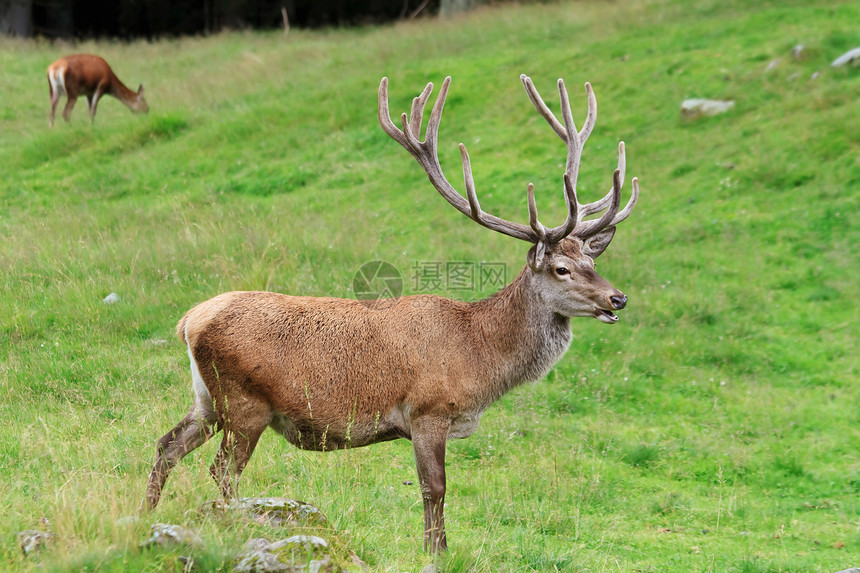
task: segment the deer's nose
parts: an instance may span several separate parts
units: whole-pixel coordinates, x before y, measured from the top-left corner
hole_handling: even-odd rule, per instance
[[[615,295],[610,297],[610,301],[612,306],[614,310],[618,310],[622,309],[626,306],[627,300],[627,296],[623,294]]]

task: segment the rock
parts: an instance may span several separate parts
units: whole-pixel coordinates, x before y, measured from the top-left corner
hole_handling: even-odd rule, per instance
[[[17,536],[18,542],[24,554],[28,556],[54,541],[54,534],[52,533],[36,530],[26,530],[18,533]]]
[[[139,516],[133,515],[129,515],[118,518],[114,523],[119,526],[131,526],[137,524],[140,520]]]
[[[770,61],[766,67],[765,70],[766,73],[772,70],[778,66],[781,61],[780,57]]]
[[[141,544],[141,547],[148,548],[158,545],[164,547],[183,546],[202,547],[203,541],[197,533],[187,528],[178,525],[164,524],[157,523],[151,526],[152,534],[150,538]]]
[[[844,66],[850,64],[855,64],[860,63],[860,47],[851,50],[845,53],[832,62],[831,65],[833,67],[839,67]]]
[[[104,304],[114,304],[118,302],[120,300],[118,295],[114,292],[112,292],[104,298],[103,301]]]
[[[681,105],[681,113],[683,118],[692,119],[704,116],[712,116],[724,113],[734,108],[735,102],[731,100],[692,99],[685,99]]]
[[[315,551],[327,548],[328,544],[323,538],[310,535],[295,535],[272,544],[271,544],[270,548],[275,547],[277,548],[289,546],[293,546],[296,548],[303,548],[307,551]]]
[[[796,60],[801,61],[806,59],[808,52],[806,48],[803,44],[798,44],[793,47],[791,53],[792,57]]]
[[[851,568],[842,571],[836,572],[839,573],[860,573],[860,568]]]
[[[246,552],[238,556],[233,571],[239,573],[271,573],[276,572],[301,573],[324,573],[342,571],[342,568],[334,564],[328,552],[328,543],[320,537],[307,535],[297,535],[272,543],[262,538],[255,538],[248,541],[245,545]]]
[[[241,498],[229,501],[219,500],[210,501],[201,506],[200,511],[205,513],[212,512],[237,512],[247,515],[258,523],[274,526],[318,526],[327,524],[327,519],[317,508],[307,503],[286,498],[272,497],[262,498]]]
[[[284,572],[293,570],[293,567],[280,561],[276,554],[265,551],[258,550],[241,555],[237,558],[237,562],[232,571],[238,573],[263,573]]]

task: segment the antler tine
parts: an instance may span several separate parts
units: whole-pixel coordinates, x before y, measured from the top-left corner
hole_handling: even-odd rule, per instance
[[[438,145],[438,131],[451,80],[451,76],[447,76],[443,82],[436,100],[432,109],[426,132],[425,141],[428,155],[433,159],[436,165],[438,165],[438,157],[437,153]]]
[[[472,219],[481,223],[483,213],[480,207],[476,193],[471,168],[470,159],[466,148],[464,144],[460,143],[459,146],[461,153],[464,175],[464,181],[471,212]]]
[[[590,83],[586,81],[585,88],[587,97],[588,107],[587,115],[582,128],[579,132],[580,144],[584,145],[591,133],[596,123],[597,106],[596,97]]]
[[[430,82],[421,95],[413,100],[410,119],[404,112],[401,116],[402,130],[397,128],[391,120],[388,103],[388,78],[382,78],[378,93],[378,112],[380,124],[385,132],[413,155],[425,171],[429,180],[446,201],[460,212],[486,227],[509,236],[536,244],[540,239],[530,227],[502,219],[486,213],[481,210],[474,187],[469,157],[464,145],[460,144],[468,200],[461,195],[447,180],[440,166],[437,152],[438,144],[438,131],[448,90],[451,80],[450,76],[445,79],[432,109],[426,130],[424,142],[420,142],[420,125],[426,103],[434,85]]]
[[[616,225],[628,217],[637,203],[639,195],[639,187],[637,178],[633,178],[631,182],[632,186],[632,191],[631,196],[625,206],[606,226],[612,226]],[[599,200],[580,207],[580,220],[586,216],[600,211],[604,209],[609,205],[613,198],[615,190],[615,183],[612,188],[604,197]],[[619,154],[618,171],[620,172],[619,179],[620,186],[623,186],[625,176],[626,166],[625,149],[624,142],[619,142]]]
[[[639,189],[638,178],[634,177],[631,182],[632,192],[631,197],[623,210],[618,213],[609,224],[613,226],[625,220],[630,214],[638,201],[639,193]]]
[[[613,174],[612,200],[608,210],[603,215],[600,219],[589,221],[580,221],[573,232],[574,235],[581,238],[587,238],[599,232],[611,224],[617,214],[620,203],[620,191],[621,187],[620,170],[616,169]]]
[[[565,128],[546,105],[530,78],[524,74],[521,74],[520,78],[526,90],[527,94],[538,112],[545,119],[564,142],[567,143],[567,132]]]
[[[576,199],[575,185],[569,173],[565,172],[563,177],[565,192],[565,202],[568,210],[568,214],[564,224],[546,231],[546,241],[551,244],[559,242],[572,233],[579,223],[578,214],[579,205]]]
[[[378,119],[383,130],[391,137],[414,155],[414,152],[407,143],[403,133],[394,124],[391,120],[388,102],[388,77],[382,77],[378,92]],[[427,86],[432,90],[432,83]]]
[[[582,145],[572,117],[568,95],[563,80],[559,78],[558,85],[562,116],[566,132],[566,136],[565,140],[568,146],[568,153],[565,171],[570,175],[575,190],[582,150]]]
[[[602,211],[608,206],[611,201],[614,189],[614,185],[604,197],[596,201],[580,206],[579,216],[580,220],[592,214]],[[623,186],[626,174],[626,161],[625,144],[621,140],[618,147],[618,166],[617,168],[620,172],[620,179]]]
[[[543,224],[539,223],[537,208],[534,193],[534,185],[529,182],[527,190],[527,195],[530,227],[536,234],[540,241],[544,241],[546,238],[546,233],[547,231]]]
[[[422,124],[424,110],[426,103],[432,91],[433,87],[433,83],[428,83],[428,84],[420,95],[420,96],[413,99],[413,104],[411,109],[409,121],[411,132],[416,139],[420,138],[421,122]]]

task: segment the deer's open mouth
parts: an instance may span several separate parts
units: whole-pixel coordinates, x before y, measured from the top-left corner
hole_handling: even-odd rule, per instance
[[[602,322],[609,324],[613,324],[619,321],[619,317],[611,311],[597,308],[595,310],[595,317]]]

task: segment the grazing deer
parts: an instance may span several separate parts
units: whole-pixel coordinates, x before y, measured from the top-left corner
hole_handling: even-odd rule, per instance
[[[299,448],[320,451],[362,446],[403,437],[412,440],[424,510],[424,548],[433,552],[447,548],[443,514],[446,440],[472,435],[484,410],[513,387],[543,377],[565,352],[571,341],[570,317],[592,317],[610,325],[619,319],[613,312],[626,306],[627,297],[595,272],[593,259],[607,249],[617,224],[629,216],[638,198],[638,179],[632,179],[632,195],[623,210],[619,211],[626,159],[622,142],[611,189],[600,201],[578,204],[576,186],[582,148],[596,120],[596,99],[587,82],[588,113],[582,131],[576,131],[563,81],[558,81],[563,123],[547,108],[528,76],[520,77],[533,104],[567,145],[567,162],[563,180],[567,213],[564,224],[550,229],[539,223],[532,184],[528,186],[529,226],[513,223],[484,212],[477,201],[467,149],[460,144],[467,199],[454,189],[443,174],[437,156],[438,129],[451,78],[446,78],[432,110],[424,142],[418,141],[424,109],[433,87],[431,82],[413,103],[410,115],[402,114],[402,131],[391,122],[388,109],[388,80],[383,77],[378,92],[379,117],[383,130],[414,156],[436,188],[453,207],[483,226],[532,244],[525,266],[515,280],[493,296],[478,302],[462,302],[434,296],[406,296],[375,308],[366,301],[288,296],[269,292],[227,292],[194,307],[178,322],[177,335],[186,345],[190,361],[194,402],[186,417],[159,440],[142,508],[155,508],[170,470],[186,455],[222,429],[224,438],[210,470],[225,498],[234,497],[234,486],[264,430],[269,426]],[[583,218],[605,210],[599,218]]]
[[[115,75],[105,60],[98,56],[79,54],[60,58],[47,68],[51,102],[50,126],[53,127],[57,105],[61,96],[65,94],[68,98],[62,116],[68,122],[77,98],[81,95],[86,96],[91,122],[93,123],[99,99],[104,95],[112,95],[135,113],[148,113],[148,105],[143,96],[143,86],[141,85],[136,93],[124,85]]]

